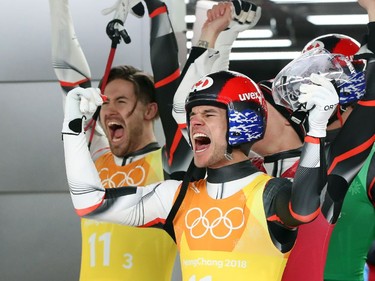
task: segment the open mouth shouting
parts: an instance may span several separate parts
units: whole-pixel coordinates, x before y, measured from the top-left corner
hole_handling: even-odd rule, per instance
[[[114,143],[121,141],[124,136],[124,130],[125,132],[123,125],[117,122],[113,121],[107,123],[107,126],[109,134],[109,139]]]
[[[194,145],[194,149],[195,153],[199,153],[203,152],[208,149],[209,146],[211,142],[210,138],[205,134],[201,133],[194,133],[193,135]]]

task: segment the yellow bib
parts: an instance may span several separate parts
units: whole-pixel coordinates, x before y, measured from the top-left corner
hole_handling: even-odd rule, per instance
[[[175,243],[165,231],[153,228],[142,228],[130,227],[117,224],[105,223],[87,219],[82,219],[81,227],[82,231],[82,252],[80,281],[119,280],[153,280],[170,281],[177,250]],[[111,153],[105,154],[96,161],[96,167],[99,172],[103,186],[107,188],[111,188],[130,185],[145,185],[164,180],[161,156],[161,151],[157,150],[149,154],[143,158],[125,166],[117,166],[114,161]]]
[[[204,281],[231,280],[245,280],[268,281],[281,280],[286,261],[288,255],[280,252],[274,245],[269,235],[262,197],[265,184],[271,177],[263,173],[242,190],[225,199],[213,199],[208,195],[205,181],[203,180],[190,184],[187,194],[174,222],[177,242],[180,252],[181,266],[184,280]]]

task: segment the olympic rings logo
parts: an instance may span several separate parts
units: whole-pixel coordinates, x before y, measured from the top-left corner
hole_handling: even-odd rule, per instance
[[[235,207],[229,210],[224,214],[220,208],[215,207],[208,209],[203,215],[203,211],[199,208],[195,208],[191,209],[186,213],[185,220],[185,224],[190,233],[191,236],[196,239],[199,239],[203,237],[208,233],[216,239],[224,239],[230,236],[233,231],[239,229],[243,226],[245,222],[245,218],[244,214],[243,209],[239,207]],[[240,222],[234,225],[229,216],[237,217],[240,216]],[[223,228],[226,230],[224,234],[218,234],[217,231],[220,227],[221,233]],[[198,228],[203,228],[205,230],[201,233],[196,233]]]
[[[146,172],[143,166],[137,166],[132,169],[128,171],[128,173],[120,171],[118,171],[110,176],[111,177],[105,177],[102,181],[102,185],[107,188],[114,188],[120,186],[127,186],[132,185],[136,186],[141,185],[144,181],[146,176]],[[99,176],[103,173],[108,173],[109,169],[108,168],[104,168],[99,171]],[[136,180],[137,177],[137,182]]]

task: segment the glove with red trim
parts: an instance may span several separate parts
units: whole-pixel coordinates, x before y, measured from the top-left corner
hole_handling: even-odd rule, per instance
[[[328,121],[334,111],[337,107],[339,100],[337,92],[333,84],[328,79],[323,76],[313,73],[310,77],[312,84],[301,84],[300,89],[301,94],[298,99],[299,102],[304,105],[309,112],[308,120],[309,130],[307,135],[319,138],[322,138],[326,136],[326,130]]]

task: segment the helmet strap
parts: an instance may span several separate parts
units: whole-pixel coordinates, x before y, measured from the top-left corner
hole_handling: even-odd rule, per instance
[[[346,111],[342,109],[341,106],[340,107],[337,111],[337,117],[340,123],[341,128],[343,125],[343,123],[342,112]]]
[[[343,124],[341,109],[342,110],[344,109],[339,105],[337,105],[336,112],[330,117],[328,121],[327,126],[331,125],[332,123],[338,120],[339,120],[341,127]]]
[[[305,131],[303,128],[308,125],[303,125],[308,112],[300,110],[297,109],[297,110],[290,114],[288,118],[287,119],[296,132],[298,136],[303,143],[305,135],[304,133]]]
[[[225,158],[230,161],[233,160],[232,151],[232,147],[228,145],[226,152],[224,154]]]

